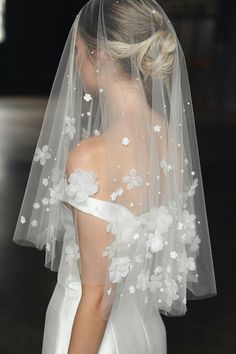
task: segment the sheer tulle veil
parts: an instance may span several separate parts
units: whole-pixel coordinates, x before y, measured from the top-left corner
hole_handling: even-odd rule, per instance
[[[102,141],[104,154],[103,180],[107,183],[102,199],[122,207],[123,212],[118,216],[111,213],[104,227],[103,250],[94,261],[94,271],[91,276],[81,280],[85,283],[104,285],[104,295],[102,301],[102,316],[107,319],[113,306],[112,315],[117,316],[123,310],[127,311],[131,302],[135,304],[144,317],[150,312],[157,311],[168,316],[181,316],[187,312],[187,300],[200,299],[216,295],[216,288],[211,248],[192,103],[185,57],[173,26],[161,6],[154,0],[133,1],[129,0],[91,0],[81,10],[75,18],[68,36],[57,71],[45,113],[42,128],[37,144],[13,240],[20,245],[35,247],[45,251],[45,266],[53,271],[58,271],[63,241],[62,205],[61,196],[68,181],[65,168],[70,151],[82,142],[90,139]],[[88,175],[83,175],[84,194],[72,188],[76,175],[71,175],[69,192],[74,193],[80,202],[89,193],[88,184],[90,177],[94,182],[98,175],[95,170]],[[98,271],[100,263],[106,268],[105,274]],[[94,231],[94,239],[102,237]],[[120,327],[116,327],[117,332],[123,328],[120,321]]]

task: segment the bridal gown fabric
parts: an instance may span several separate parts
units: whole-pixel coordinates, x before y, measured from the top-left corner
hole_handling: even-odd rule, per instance
[[[42,354],[67,354],[74,319],[81,295],[82,289],[78,264],[80,256],[78,243],[76,239],[75,227],[71,210],[66,206],[63,202],[67,202],[81,211],[102,219],[106,220],[111,214],[115,217],[135,217],[126,207],[104,200],[88,197],[85,202],[78,203],[69,199],[65,192],[58,197],[62,200],[62,206],[61,210],[64,228],[64,234],[62,254],[58,272],[57,283],[47,308],[45,319]],[[150,313],[147,308],[147,314],[146,319],[142,316],[131,297],[131,303],[125,305],[128,307],[113,317],[112,310],[110,315],[98,354],[167,354],[166,334],[166,330],[160,313],[156,312]],[[119,349],[121,344],[115,334],[113,327],[116,320],[124,324],[124,331],[128,332],[128,337],[124,335],[129,341],[126,340],[125,351]],[[126,238],[125,242],[129,243],[129,238],[134,235],[132,227],[124,236]]]

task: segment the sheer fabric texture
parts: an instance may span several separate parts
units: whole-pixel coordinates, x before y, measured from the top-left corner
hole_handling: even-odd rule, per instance
[[[181,316],[186,314],[188,300],[201,299],[216,295],[216,288],[212,255],[191,96],[184,54],[174,29],[168,17],[158,3],[152,0],[131,1],[90,0],[74,19],[59,65],[46,110],[13,240],[19,244],[45,250],[45,267],[57,272],[65,250],[65,226],[62,215],[70,209],[73,222],[74,245],[67,249],[67,260],[75,261],[77,284],[103,285],[104,291],[101,308],[101,316],[110,323],[121,353],[138,353],[137,349],[130,347],[130,337],[134,336],[143,343],[147,343],[147,333],[152,339],[148,351],[155,344],[155,330],[159,328],[160,314],[168,316]],[[79,158],[70,174],[66,173],[66,165],[72,151],[94,162],[94,168],[85,168],[86,164]],[[135,311],[136,320],[127,332],[128,314]]]

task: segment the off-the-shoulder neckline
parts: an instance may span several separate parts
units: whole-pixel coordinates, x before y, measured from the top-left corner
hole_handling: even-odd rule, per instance
[[[90,196],[88,196],[88,199],[99,201],[100,201],[107,204],[112,205],[116,205],[122,208],[127,212],[134,218],[137,218],[141,216],[142,215],[138,216],[134,215],[128,208],[123,205],[119,203],[113,203],[113,202],[102,199],[95,198]],[[66,175],[65,178],[66,184],[69,185],[68,181],[71,175],[77,171],[79,171],[91,173],[95,173],[97,176],[97,173],[95,171],[91,170],[87,170],[79,168],[74,168],[73,170],[68,177],[68,179]],[[73,212],[68,208],[65,206],[71,213]]]

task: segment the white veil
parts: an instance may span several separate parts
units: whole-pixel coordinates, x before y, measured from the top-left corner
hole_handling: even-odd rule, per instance
[[[130,1],[92,0],[86,4],[75,18],[62,55],[48,102],[13,240],[19,244],[45,250],[45,266],[54,271],[58,270],[63,242],[62,201],[74,206],[75,230],[79,233],[80,212],[76,205],[82,205],[90,195],[106,202],[108,215],[103,225],[104,231],[98,232],[96,217],[92,217],[86,229],[88,235],[83,243],[84,249],[88,249],[93,242],[93,252],[88,256],[91,269],[81,270],[81,283],[105,285],[102,303],[102,316],[107,320],[113,304],[112,316],[118,316],[123,311],[129,311],[129,304],[134,302],[144,318],[150,312],[158,311],[167,316],[181,316],[187,312],[187,300],[200,299],[216,295],[216,287],[195,128],[193,110],[188,77],[184,55],[172,24],[163,10],[155,0]],[[96,154],[101,163],[89,171],[84,171],[78,163],[70,177],[66,174],[66,164],[72,150],[92,145],[97,146]],[[123,329],[121,320],[115,329],[122,345],[122,338],[128,335]],[[93,75],[89,71],[90,66],[95,69]]]

